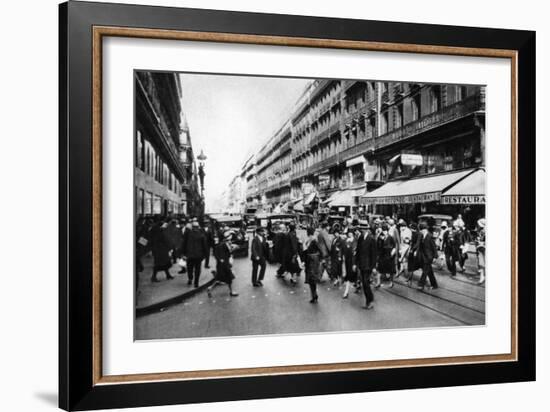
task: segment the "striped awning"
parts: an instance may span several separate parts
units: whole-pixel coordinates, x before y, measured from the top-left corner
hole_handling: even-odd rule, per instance
[[[478,169],[463,170],[431,175],[411,179],[388,182],[379,188],[360,197],[360,202],[364,204],[404,204],[423,203],[435,201],[439,201],[443,192],[458,182]]]
[[[480,168],[464,178],[446,190],[441,196],[441,204],[485,204],[485,187],[486,173],[484,169]]]

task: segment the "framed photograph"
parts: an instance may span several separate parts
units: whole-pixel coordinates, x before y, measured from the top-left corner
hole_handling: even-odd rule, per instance
[[[60,408],[81,410],[524,381],[535,380],[535,166],[535,32],[525,31],[81,2],[60,4],[60,382]]]

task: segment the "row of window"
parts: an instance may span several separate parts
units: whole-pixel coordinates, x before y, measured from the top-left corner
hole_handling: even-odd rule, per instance
[[[168,199],[164,199],[160,196],[144,190],[142,189],[138,189],[136,195],[136,211],[138,215],[155,215],[178,214],[186,214],[186,206],[185,202],[179,203]]]
[[[155,179],[159,183],[167,187],[176,194],[181,194],[181,183],[176,178],[174,174],[156,151],[152,144],[143,136],[142,132],[138,130],[137,132],[136,147],[136,167]]]

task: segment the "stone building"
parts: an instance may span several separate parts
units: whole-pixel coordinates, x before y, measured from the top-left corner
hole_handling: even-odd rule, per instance
[[[136,135],[134,178],[137,216],[167,215],[188,215],[201,216],[204,210],[204,202],[199,191],[197,172],[189,128],[182,112],[181,101],[182,92],[178,73],[135,72],[135,103]]]
[[[253,205],[265,211],[272,211],[278,208],[355,215],[370,213],[395,214],[405,217],[415,217],[422,213],[460,213],[465,209],[473,209],[478,216],[484,212],[484,196],[471,197],[471,203],[464,196],[445,201],[441,196],[444,191],[481,168],[481,187],[484,181],[485,109],[485,88],[481,86],[345,80],[315,80],[308,85],[291,115],[274,135],[270,136],[255,158],[255,173],[249,175],[246,200],[248,207]]]

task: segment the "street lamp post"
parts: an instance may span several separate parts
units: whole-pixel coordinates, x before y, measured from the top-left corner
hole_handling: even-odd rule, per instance
[[[204,181],[205,173],[204,168],[207,157],[204,153],[202,149],[197,159],[199,161],[198,174],[200,183],[201,193],[201,199],[203,211],[202,211],[204,214]]]

